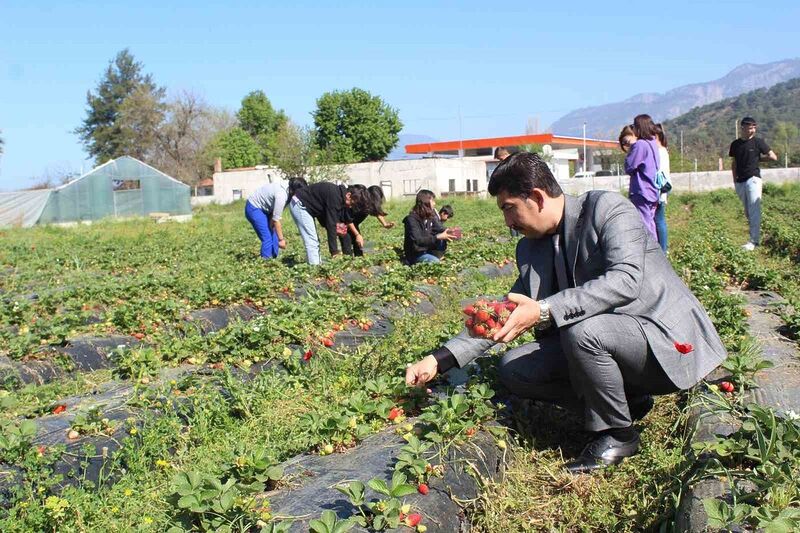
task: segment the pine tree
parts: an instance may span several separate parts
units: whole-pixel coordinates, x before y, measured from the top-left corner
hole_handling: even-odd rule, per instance
[[[163,113],[162,102],[164,89],[157,87],[150,74],[142,74],[142,63],[136,61],[128,49],[123,49],[110,62],[94,93],[87,91],[87,115],[80,127],[76,128],[75,133],[79,135],[89,155],[95,158],[96,163],[101,164],[106,161],[124,155],[139,155],[148,151],[149,146],[143,146],[141,139],[134,141],[135,151],[131,147],[130,131],[142,130],[142,125],[123,120],[119,117],[139,117],[146,116],[148,121],[153,121],[153,113]],[[148,111],[136,112],[130,108],[138,102],[143,102],[156,107]],[[133,96],[133,100],[123,107],[127,99]],[[127,111],[123,116],[121,110]]]

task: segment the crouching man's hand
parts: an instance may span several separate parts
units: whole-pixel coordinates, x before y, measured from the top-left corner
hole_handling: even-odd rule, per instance
[[[508,293],[508,300],[517,304],[517,306],[508,318],[504,326],[494,335],[493,340],[497,342],[507,343],[510,342],[537,324],[540,318],[540,307],[538,302],[524,295],[513,293]]]
[[[419,361],[408,366],[406,370],[406,384],[409,386],[423,386],[430,381],[437,375],[438,365],[436,358],[430,355]]]

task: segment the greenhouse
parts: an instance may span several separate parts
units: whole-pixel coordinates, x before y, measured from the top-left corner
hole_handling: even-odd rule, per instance
[[[105,218],[125,218],[158,214],[177,216],[191,214],[189,186],[131,157],[125,156],[105,163],[76,179],[54,189],[0,193],[0,227],[28,227],[38,224],[63,223],[93,221]]]

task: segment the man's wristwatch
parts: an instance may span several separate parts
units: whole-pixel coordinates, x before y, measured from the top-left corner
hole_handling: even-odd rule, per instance
[[[549,328],[552,324],[550,309],[550,304],[544,299],[537,301],[540,307],[540,317],[538,322],[533,326],[537,330],[543,330]]]

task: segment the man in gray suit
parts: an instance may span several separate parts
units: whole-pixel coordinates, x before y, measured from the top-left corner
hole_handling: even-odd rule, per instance
[[[534,327],[537,340],[506,352],[499,364],[500,379],[517,396],[562,403],[580,401],[592,439],[578,458],[565,466],[572,473],[586,472],[622,461],[639,450],[639,436],[631,423],[651,410],[653,394],[665,394],[688,388],[700,381],[726,357],[725,348],[702,306],[672,268],[656,241],[650,237],[631,202],[616,193],[595,190],[578,197],[564,195],[545,162],[532,153],[517,153],[504,160],[492,174],[488,188],[503,213],[506,225],[525,234],[517,246],[516,257],[519,275],[508,296],[519,305],[493,340],[471,338],[465,331],[428,356],[407,368],[406,383],[419,386],[455,366],[463,367],[497,342],[507,343]]]

